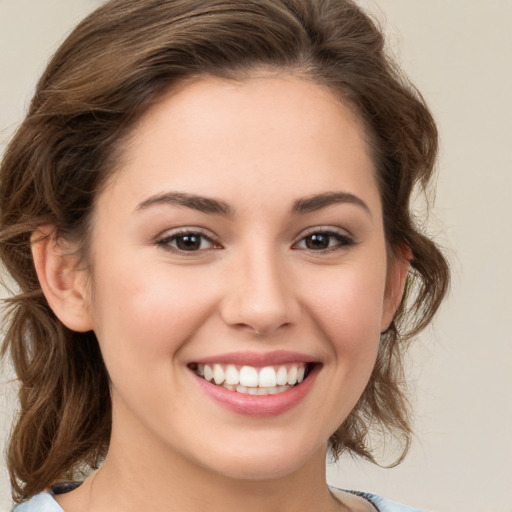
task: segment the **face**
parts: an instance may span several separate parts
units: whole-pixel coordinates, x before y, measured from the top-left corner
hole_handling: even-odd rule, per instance
[[[367,383],[376,358],[380,333],[391,321],[394,305],[387,266],[380,197],[361,127],[349,109],[322,87],[294,77],[265,76],[238,83],[208,77],[175,91],[150,110],[137,125],[117,174],[97,199],[91,247],[91,296],[87,299],[91,323],[97,335],[111,380],[114,411],[112,445],[135,451],[142,445],[147,452],[223,475],[257,479],[287,475],[324,456],[327,440],[348,415]]]

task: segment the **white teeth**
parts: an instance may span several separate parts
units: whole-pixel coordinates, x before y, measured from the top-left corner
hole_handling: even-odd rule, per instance
[[[238,371],[234,365],[228,365],[225,374],[226,384],[231,385],[235,385],[239,384],[240,380]]]
[[[258,383],[259,387],[275,387],[277,383],[276,380],[276,373],[273,367],[265,367],[260,370],[259,375],[259,381]]]
[[[278,386],[286,385],[288,382],[288,373],[286,367],[282,366],[278,369],[276,376],[276,382]]]
[[[215,364],[213,370],[213,375],[215,383],[218,385],[222,384],[224,382],[225,378],[224,370],[222,368],[219,364]]]
[[[298,373],[297,366],[293,365],[288,372],[287,384],[291,385],[295,384],[297,381],[297,375]]]
[[[258,387],[258,371],[253,367],[247,366],[243,366],[240,371],[240,385],[248,387]]]
[[[223,365],[219,363],[211,364],[202,364],[198,363],[195,368],[195,373],[210,382],[212,382],[229,390],[241,393],[255,395],[268,395],[280,393],[289,389],[304,380],[306,369],[306,365],[302,363],[276,366],[267,366],[259,369],[248,365],[237,368],[234,364]]]
[[[205,365],[204,368],[204,376],[205,380],[210,381],[213,379],[213,371],[211,366],[207,365]]]

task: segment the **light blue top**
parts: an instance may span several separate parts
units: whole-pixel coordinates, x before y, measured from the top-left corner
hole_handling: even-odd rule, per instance
[[[11,512],[64,512],[62,508],[58,504],[51,493],[42,493],[35,496],[31,499],[13,508]]]
[[[38,494],[28,501],[17,506],[10,512],[64,512],[62,508],[58,505],[51,492]],[[354,492],[354,494],[358,495],[366,499],[375,506],[379,512],[424,512],[419,509],[406,506],[376,495],[369,493]]]

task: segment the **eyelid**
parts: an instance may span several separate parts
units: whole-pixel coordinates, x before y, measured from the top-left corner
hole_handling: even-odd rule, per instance
[[[357,243],[353,235],[345,229],[343,229],[331,226],[316,226],[309,228],[302,232],[294,243],[292,248],[297,249],[297,245],[309,236],[316,234],[321,234],[334,237],[341,239],[340,243],[332,247],[329,247],[325,249],[314,250],[305,248],[301,250],[308,250],[320,254],[328,252],[333,252],[338,250],[342,250]]]
[[[297,238],[297,241],[312,234],[321,233],[326,234],[330,234],[348,238],[355,241],[354,235],[349,231],[347,229],[329,225],[320,225],[307,228],[301,232]]]
[[[177,254],[192,255],[200,253],[208,252],[214,249],[223,248],[217,240],[215,236],[203,228],[192,226],[186,226],[188,227],[183,227],[166,230],[156,237],[155,242],[156,245],[161,247],[164,249]],[[209,241],[213,246],[206,249],[201,249],[194,251],[189,251],[181,250],[175,247],[171,246],[169,242],[173,239],[181,236],[188,235],[197,235]]]

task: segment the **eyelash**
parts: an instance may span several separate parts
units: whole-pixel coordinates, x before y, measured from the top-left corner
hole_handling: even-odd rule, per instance
[[[305,242],[308,238],[321,236],[324,237],[329,237],[329,245],[327,248],[319,249],[309,249],[305,246],[304,250],[309,250],[315,253],[323,254],[342,250],[355,244],[355,240],[350,236],[333,230],[317,228],[304,235],[294,246],[295,249],[301,242]],[[336,239],[336,243],[332,246],[330,246],[332,239]]]
[[[185,229],[180,231],[169,234],[157,240],[156,244],[166,250],[178,253],[183,254],[207,251],[218,248],[221,246],[215,243],[213,239],[200,231]],[[199,241],[200,245],[198,250],[191,250],[181,249],[172,245],[171,244],[181,238],[182,239],[186,237],[196,237],[201,240]],[[201,249],[202,241],[206,241],[212,246],[210,247]]]
[[[155,241],[157,245],[169,251],[181,254],[209,251],[213,249],[221,248],[220,244],[218,244],[209,236],[199,231],[185,229],[165,236]],[[305,249],[315,253],[322,254],[342,250],[355,244],[354,239],[346,234],[342,234],[334,230],[322,229],[316,228],[305,235],[291,247],[295,250]],[[306,240],[312,237],[329,237],[328,247],[320,249],[313,249],[306,247],[298,247],[302,242],[307,243]],[[190,250],[184,249],[171,245],[181,239],[183,239],[187,237],[199,239],[199,248]],[[211,245],[207,248],[200,248],[204,241]],[[335,244],[331,246],[332,239],[336,240]]]

